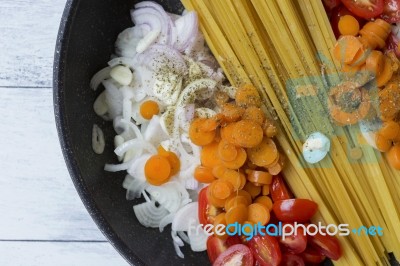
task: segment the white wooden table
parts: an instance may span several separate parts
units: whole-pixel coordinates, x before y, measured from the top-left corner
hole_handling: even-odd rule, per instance
[[[100,232],[85,209],[71,181],[62,156],[55,125],[52,102],[52,69],[55,41],[61,16],[66,0],[0,0],[0,265],[4,266],[13,265],[38,265],[42,266],[51,265],[127,265],[123,258],[117,253]]]

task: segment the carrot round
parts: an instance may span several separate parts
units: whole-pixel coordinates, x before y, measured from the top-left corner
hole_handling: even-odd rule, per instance
[[[264,138],[262,142],[256,147],[248,149],[247,150],[248,155],[251,162],[258,166],[264,166],[269,165],[275,161],[278,155],[278,151],[275,143],[272,139],[268,138]]]
[[[198,181],[202,183],[210,183],[214,181],[216,179],[212,173],[212,169],[208,167],[202,166],[200,165],[195,168],[194,174],[194,178]]]
[[[160,185],[168,181],[171,171],[171,166],[167,158],[164,157],[160,155],[152,155],[146,162],[144,168],[146,179],[150,184],[155,185]]]
[[[400,145],[398,144],[396,145],[394,145],[389,151],[386,156],[389,163],[392,167],[398,170],[400,170]]]
[[[233,191],[233,187],[231,183],[227,181],[219,179],[217,180],[216,180],[211,184],[213,184],[212,188],[211,193],[215,198],[224,200],[225,199],[229,197],[232,193]]]
[[[244,174],[240,172],[239,175],[240,173],[240,185],[239,189],[243,189],[247,181],[247,180]]]
[[[179,172],[180,168],[180,160],[178,156],[173,152],[165,150],[161,145],[160,145],[157,150],[159,155],[160,155],[166,158],[169,162],[171,167],[171,171],[170,176],[173,176]]]
[[[226,199],[220,199],[215,197],[212,192],[213,188],[215,184],[215,181],[213,181],[209,186],[207,190],[207,197],[209,201],[211,204],[212,205],[216,207],[223,208],[225,204]]]
[[[392,141],[381,134],[377,133],[375,136],[375,143],[378,150],[382,152],[386,152],[389,151],[392,146]]]
[[[235,196],[242,196],[246,197],[246,198],[249,203],[250,204],[246,204],[248,205],[251,204],[252,200],[252,198],[250,194],[250,192],[249,194],[246,190],[242,189],[243,190],[240,190],[234,193]]]
[[[222,127],[221,128],[220,132],[221,136],[221,138],[227,141],[232,144],[235,144],[236,142],[234,138],[234,134],[235,126],[236,123],[229,123]]]
[[[271,166],[268,167],[268,172],[272,175],[277,175],[283,170],[284,164],[283,156],[279,156],[279,158],[277,162]]]
[[[254,203],[248,206],[248,220],[251,222],[256,223],[254,224],[260,223],[263,225],[267,224],[269,222],[270,218],[270,212],[268,211],[266,207],[259,203]]]
[[[358,21],[357,20],[357,19],[350,15],[347,15],[340,17],[338,24],[338,28],[341,35],[349,35],[356,36],[358,33],[360,29],[360,26]]]
[[[400,93],[400,89],[398,85],[394,83],[390,83],[383,88],[385,89],[380,90],[378,94],[379,96],[379,104],[381,119],[384,121],[389,121],[394,119],[399,111],[400,111],[400,99],[399,97]]]
[[[218,91],[214,93],[214,99],[216,103],[218,106],[222,106],[223,104],[228,102],[230,98],[228,94],[222,91]]]
[[[359,32],[361,36],[361,38],[360,39],[364,46],[372,50],[378,47],[382,49],[385,45],[385,42],[391,31],[391,25],[385,21],[381,19],[376,19],[375,21],[371,21],[365,24],[361,30]]]
[[[257,197],[261,192],[261,188],[260,186],[256,186],[252,183],[251,182],[247,182],[243,189],[248,192],[251,196],[253,198]]]
[[[266,196],[270,194],[270,190],[269,192],[270,186],[268,185],[263,185],[262,188],[261,194],[264,196]]]
[[[202,118],[195,118],[191,123],[189,129],[189,136],[192,142],[193,143],[199,146],[204,146],[211,143],[214,139],[216,134],[216,130],[210,131],[204,131],[203,128],[206,119]]]
[[[363,49],[363,46],[359,39],[353,36],[349,35],[344,35],[339,38],[334,47],[334,58],[344,64],[351,64],[360,49]]]
[[[393,121],[388,121],[383,123],[382,127],[379,131],[380,134],[387,139],[396,140],[399,138],[400,132],[400,125],[397,123]]]
[[[267,208],[267,210],[272,211],[273,203],[270,197],[266,196],[262,195],[264,196],[261,196],[257,197],[254,201],[254,203],[259,203],[263,205],[263,206]]]
[[[222,235],[218,234],[217,235],[216,229],[217,225],[221,224],[226,226],[227,225],[225,216],[226,214],[227,213],[223,212],[219,214],[214,218],[214,224],[213,222],[214,227],[213,229],[214,235],[221,239],[226,239],[228,236],[224,231]]]
[[[225,166],[221,165],[217,165],[212,168],[212,174],[217,178],[222,178],[224,174],[227,169]]]
[[[256,122],[252,120],[241,120],[236,123],[234,129],[233,134],[233,138],[235,142],[236,145],[239,146],[246,148],[251,148],[255,147],[260,144],[263,138],[264,133],[262,128],[261,125]]]
[[[200,160],[203,166],[210,167],[212,168],[218,165],[221,165],[222,163],[218,155],[218,144],[217,142],[213,142],[213,143],[207,145],[202,148],[200,156]]]
[[[389,57],[385,57],[384,60],[384,66],[382,72],[377,77],[376,82],[378,87],[382,87],[383,86],[392,78],[393,74],[392,63],[390,58]]]
[[[240,120],[244,112],[244,109],[240,107],[233,103],[226,103],[222,105],[222,109],[221,113],[223,114],[224,118],[225,121],[230,122],[234,122]]]
[[[250,84],[246,84],[246,85],[240,87],[237,91],[235,97],[236,104],[240,106],[245,107],[253,106],[260,107],[261,105],[261,98],[257,90],[254,86]]]
[[[235,159],[237,157],[238,153],[237,148],[232,144],[226,140],[222,139],[219,144],[218,147],[218,156],[219,156],[221,160],[227,161],[231,161]]]
[[[230,169],[227,169],[224,173],[221,179],[222,180],[228,181],[233,187],[233,190],[236,191],[240,189],[241,183],[240,173],[238,171]]]
[[[238,169],[243,166],[246,161],[247,157],[247,155],[246,151],[242,148],[238,148],[237,150],[238,152],[237,156],[234,160],[230,161],[222,161],[222,165],[230,169]]]
[[[240,196],[232,195],[231,197],[226,200],[224,208],[225,208],[225,211],[229,211],[231,208],[240,204],[247,206],[251,204],[245,196]]]
[[[248,217],[248,211],[247,206],[243,205],[244,204],[240,204],[238,205],[233,207],[228,211],[227,211],[225,215],[225,219],[227,224],[232,224],[236,222],[238,222],[239,224],[243,224],[247,219]]]
[[[369,55],[366,60],[366,70],[371,71],[375,76],[379,76],[381,73],[383,71],[385,62],[383,53],[382,52],[377,50],[373,50]]]
[[[247,108],[246,108],[242,117],[243,120],[252,120],[261,125],[263,125],[265,119],[265,115],[261,108],[255,106],[251,106]]]
[[[277,135],[277,129],[275,125],[270,121],[267,118],[264,123],[263,125],[264,135],[268,137],[269,138],[271,138]]]
[[[212,117],[210,118],[205,118],[200,128],[200,130],[206,132],[210,132],[215,131],[220,124],[220,119],[219,121],[218,117]]]
[[[272,176],[270,173],[263,171],[252,170],[248,170],[246,171],[247,175],[247,179],[251,182],[254,183],[258,183],[264,185],[271,184],[272,182]]]
[[[159,112],[160,111],[158,103],[152,100],[148,100],[144,102],[143,102],[140,107],[140,113],[143,118],[149,120],[154,116],[152,115],[157,115]]]

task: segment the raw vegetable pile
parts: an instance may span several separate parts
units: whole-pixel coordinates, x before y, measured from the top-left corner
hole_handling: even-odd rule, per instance
[[[337,1],[323,0],[331,21],[332,27],[338,40],[334,49],[334,57],[341,65],[341,69],[345,74],[345,80],[338,87],[334,88],[331,94],[333,101],[331,115],[334,121],[341,125],[350,125],[359,123],[363,136],[369,144],[380,151],[385,153],[388,161],[394,168],[400,169],[400,127],[399,118],[400,104],[399,69],[400,63],[398,58],[400,54],[399,40],[400,6],[400,1],[393,0],[350,1],[350,0]],[[378,87],[378,95],[379,107],[375,109],[372,103],[376,100],[369,97],[368,90]],[[339,99],[347,94],[344,102]],[[346,105],[350,107],[346,111]]]

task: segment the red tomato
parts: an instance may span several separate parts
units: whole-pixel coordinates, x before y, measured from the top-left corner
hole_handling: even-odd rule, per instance
[[[322,263],[325,259],[326,258],[322,253],[311,247],[307,247],[307,249],[299,255],[303,258],[304,262],[312,264],[317,264]]]
[[[342,3],[354,14],[360,17],[367,19],[373,18],[378,16],[382,14],[384,5],[382,0],[342,0]]]
[[[341,1],[342,0],[323,0],[323,3],[326,8],[330,10],[331,10],[340,5]]]
[[[327,234],[323,235],[318,232],[315,236],[312,236],[308,235],[308,241],[312,247],[313,247],[318,251],[327,257],[333,260],[337,260],[341,257],[342,253],[341,247],[339,242],[337,238],[334,237]]]
[[[276,266],[280,264],[281,260],[281,253],[278,240],[274,237],[267,234],[264,236],[255,235],[248,243],[254,257],[260,266]]]
[[[291,253],[295,254],[299,254],[303,252],[306,249],[307,245],[307,237],[302,227],[298,227],[295,235],[294,232],[290,232],[290,230],[295,227],[292,223],[293,227],[283,227],[287,224],[291,224],[289,223],[283,223],[282,227],[285,233],[291,235],[285,235],[285,238],[281,237],[279,240],[281,244],[282,245]]]
[[[300,256],[288,253],[282,255],[282,261],[280,265],[281,266],[305,266],[305,264],[303,260]]]
[[[283,222],[301,222],[299,223],[307,222],[316,212],[319,206],[314,202],[310,200],[306,199],[289,199],[287,200],[283,200],[274,202],[273,207],[273,211],[278,219]]]
[[[204,225],[209,224],[213,224],[215,216],[222,212],[222,209],[216,207],[210,204],[208,199],[207,192],[208,187],[204,187],[199,193],[198,200],[199,207],[198,205],[198,213],[200,224]]]
[[[383,12],[380,17],[389,23],[393,23],[400,22],[400,0],[384,0],[384,5]]]
[[[271,197],[274,202],[280,200],[290,199],[294,197],[292,195],[291,193],[287,187],[284,180],[281,175],[276,175],[278,176],[274,176],[272,182],[270,186],[270,189]]]
[[[218,257],[213,264],[213,266],[223,266],[228,265],[239,258],[241,258],[241,266],[253,266],[253,262],[254,262],[253,256],[249,248],[246,246],[242,244],[237,244],[230,247],[218,256]],[[237,265],[239,264],[234,264]]]
[[[341,17],[347,15],[351,15],[356,18],[360,25],[360,29],[365,23],[365,19],[359,17],[351,13],[345,6],[341,5],[340,5],[332,11],[332,14],[330,20],[331,26],[336,38],[339,38],[340,34],[338,27],[338,24]]]
[[[213,263],[217,259],[219,255],[229,248],[229,247],[237,244],[241,244],[241,239],[237,236],[232,236],[228,237],[225,241],[213,235],[212,235],[208,237],[207,242],[207,252],[210,262]]]

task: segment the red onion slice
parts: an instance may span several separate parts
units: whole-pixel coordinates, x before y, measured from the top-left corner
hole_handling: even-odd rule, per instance
[[[198,33],[198,20],[197,16],[195,12],[189,12],[183,16],[179,18],[175,21],[175,25],[177,32],[177,40],[174,46],[178,51],[183,52],[189,45],[195,41]]]

